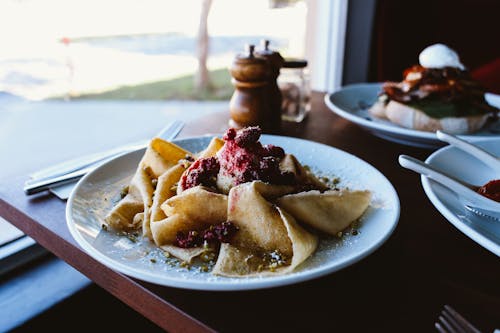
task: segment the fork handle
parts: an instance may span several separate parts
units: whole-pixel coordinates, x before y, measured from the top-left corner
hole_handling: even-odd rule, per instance
[[[436,168],[413,157],[405,155],[399,155],[399,161],[400,165],[406,168],[414,171],[428,177],[441,184],[458,194],[474,206],[490,210],[496,211],[500,210],[500,204],[476,192],[477,186],[472,185],[446,174]]]
[[[495,171],[500,170],[500,161],[497,157],[493,155],[481,148],[457,137],[441,131],[437,131],[436,134],[439,140],[446,142],[452,145],[477,158]]]
[[[23,187],[25,194],[30,195],[44,191],[49,189],[49,188],[58,186],[73,182],[79,179],[92,170],[96,168],[98,164],[96,166],[92,166],[88,167],[69,173],[52,178],[48,178],[28,183]]]
[[[135,147],[130,150],[125,150],[115,154],[107,157],[87,166],[87,167],[64,174],[46,178],[40,179],[33,179],[25,182],[23,189],[26,195],[30,195],[69,183],[73,182],[79,179],[91,171],[95,170],[99,166],[121,155],[123,155],[130,151],[142,148],[144,147]]]

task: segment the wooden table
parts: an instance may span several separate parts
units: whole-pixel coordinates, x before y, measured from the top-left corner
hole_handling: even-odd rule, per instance
[[[425,159],[431,151],[401,145],[382,140],[330,112],[323,102],[323,93],[314,93],[312,112],[302,124],[285,124],[281,134],[324,143],[349,152],[370,163],[388,177],[396,189],[401,200],[401,217],[395,232],[381,248],[360,262],[327,276],[294,285],[262,290],[234,292],[216,292],[184,290],[159,286],[136,280],[111,270],[82,251],[70,234],[65,223],[65,202],[45,193],[27,197],[21,189],[26,177],[23,173],[2,180],[0,184],[0,214],[49,250],[134,309],[169,332],[192,332],[219,331],[244,332],[267,331],[360,331],[364,330],[389,331],[433,331],[433,325],[443,305],[449,303],[487,333],[500,325],[500,259],[477,244],[457,230],[440,215],[424,194],[418,175],[400,167],[397,162],[398,155],[402,153]],[[182,133],[184,137],[209,133],[219,133],[227,129],[228,111],[223,111],[189,123]]]

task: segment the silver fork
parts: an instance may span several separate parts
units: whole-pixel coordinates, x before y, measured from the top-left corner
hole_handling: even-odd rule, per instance
[[[438,320],[435,324],[435,328],[441,333],[482,333],[467,320],[449,305],[445,305],[438,318]]]
[[[34,194],[58,186],[74,182],[96,168],[100,165],[110,160],[126,153],[146,147],[149,141],[130,144],[99,153],[85,156],[64,162],[40,171],[32,175],[33,179],[26,181],[24,185],[24,192],[28,195]],[[156,136],[166,140],[171,140],[175,138],[182,129],[185,124],[181,121],[176,120],[164,127]]]

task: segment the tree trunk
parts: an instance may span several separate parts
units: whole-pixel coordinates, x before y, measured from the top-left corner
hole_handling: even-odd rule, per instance
[[[199,28],[198,30],[197,43],[198,70],[195,76],[195,84],[196,88],[205,91],[211,89],[211,84],[208,70],[207,65],[207,61],[209,49],[208,21],[209,12],[212,4],[212,0],[202,0]]]

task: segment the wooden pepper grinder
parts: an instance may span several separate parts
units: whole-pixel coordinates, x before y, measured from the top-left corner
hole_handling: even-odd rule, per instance
[[[280,89],[277,83],[278,76],[280,75],[280,71],[283,66],[285,61],[279,52],[271,50],[269,47],[269,40],[261,40],[261,49],[256,52],[257,55],[266,59],[267,59],[270,64],[271,69],[269,78],[268,79],[268,85],[270,113],[269,116],[271,122],[275,128],[279,127],[281,121],[282,99],[282,94]]]
[[[260,126],[264,132],[270,132],[274,131],[274,125],[269,117],[268,88],[270,69],[269,62],[264,58],[258,57],[254,54],[255,46],[250,44],[245,46],[245,53],[236,56],[230,68],[230,72],[232,76],[232,84],[236,87],[229,104],[231,118],[229,124],[231,127],[240,128],[248,126]]]

